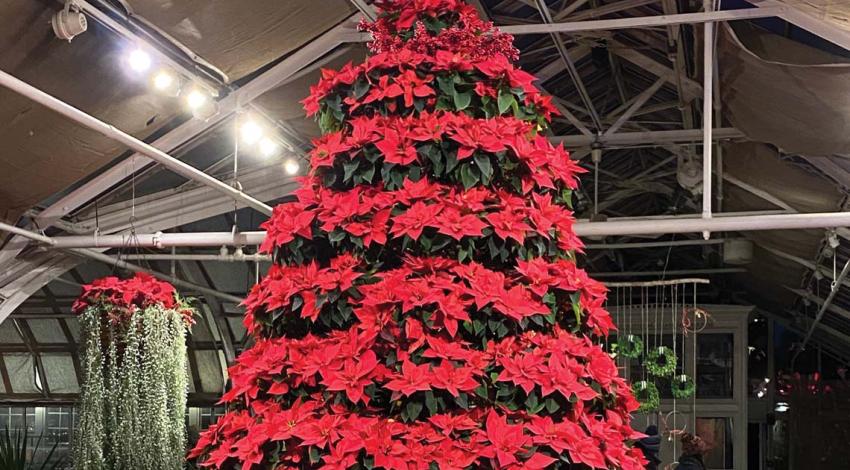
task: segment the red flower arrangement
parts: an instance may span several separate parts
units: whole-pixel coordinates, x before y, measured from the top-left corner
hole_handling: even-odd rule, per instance
[[[110,318],[113,322],[119,322],[136,311],[141,310],[154,306],[159,306],[165,309],[179,309],[188,325],[194,323],[192,310],[178,299],[175,289],[170,283],[158,280],[146,273],[137,272],[131,279],[121,279],[115,276],[110,276],[98,279],[89,284],[82,286],[83,291],[73,304],[72,311],[79,314],[89,307],[97,305],[108,306]]]
[[[534,77],[511,64],[517,55],[509,36],[498,32],[460,0],[379,0],[377,22],[361,25],[373,34],[372,55],[363,63],[325,72],[304,103],[308,115],[315,116],[325,134],[314,142],[310,170],[291,202],[279,205],[266,223],[267,236],[260,249],[273,255],[275,265],[246,298],[245,327],[257,340],[230,369],[231,387],[222,399],[230,411],[203,434],[190,456],[205,468],[433,468],[643,468],[643,456],[629,442],[642,436],[629,427],[630,415],[639,406],[610,356],[598,344],[615,327],[603,306],[607,289],[575,265],[575,254],[583,245],[572,230],[571,194],[581,170],[565,150],[540,134],[557,110],[532,84]]]

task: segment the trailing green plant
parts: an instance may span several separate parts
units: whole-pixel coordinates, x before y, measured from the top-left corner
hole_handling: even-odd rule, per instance
[[[650,350],[647,354],[644,363],[644,367],[649,374],[659,377],[669,377],[675,373],[677,362],[677,358],[675,352],[671,349],[665,346],[660,346]]]
[[[34,462],[34,457],[41,451],[42,435],[38,437],[34,445],[30,447],[28,434],[26,430],[20,430],[13,432],[6,428],[0,438],[0,470],[52,470],[60,468],[64,463],[63,459],[52,460],[52,459],[59,442],[54,443],[49,449],[39,463]]]
[[[186,363],[186,336],[193,312],[184,300],[178,297],[170,285],[145,276],[123,281],[110,277],[87,287],[76,307],[81,327],[83,379],[80,407],[80,419],[74,443],[74,462],[76,470],[183,469],[186,444],[185,418],[188,383]]]

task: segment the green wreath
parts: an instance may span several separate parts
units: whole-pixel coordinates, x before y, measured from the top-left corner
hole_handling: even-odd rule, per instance
[[[641,338],[632,334],[628,334],[618,339],[617,346],[617,353],[623,357],[632,359],[640,357],[644,344]]]
[[[658,409],[660,401],[660,397],[659,392],[654,383],[646,381],[641,381],[633,383],[632,390],[634,396],[640,404],[640,405],[637,411],[640,413],[644,413],[654,411]]]
[[[690,398],[695,393],[695,383],[693,379],[687,375],[682,374],[675,377],[671,382],[671,386],[672,394],[675,398],[680,399]]]
[[[646,357],[644,366],[647,372],[654,376],[663,377],[668,377],[675,373],[677,360],[675,352],[671,349],[665,346],[660,346],[649,351]]]

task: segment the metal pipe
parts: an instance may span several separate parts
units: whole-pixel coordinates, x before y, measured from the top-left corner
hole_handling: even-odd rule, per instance
[[[585,237],[591,237],[637,235],[658,235],[678,233],[691,233],[733,231],[754,231],[823,228],[850,226],[850,211],[829,213],[746,215],[725,216],[718,214],[710,219],[703,219],[697,215],[686,218],[681,217],[632,219],[624,220],[610,219],[604,222],[577,221],[573,226],[576,234]],[[52,246],[56,248],[110,247],[147,247],[151,248],[182,247],[193,247],[247,246],[261,244],[265,236],[265,231],[235,232],[207,232],[167,233],[124,235],[86,236],[68,236],[52,237]]]
[[[46,244],[50,245],[54,245],[54,241],[50,237],[28,230],[17,227],[16,226],[0,222],[0,231],[3,231],[18,235]]]
[[[59,248],[113,248],[130,247],[153,248],[188,247],[210,247],[259,245],[265,237],[265,231],[253,231],[249,232],[198,232],[176,233],[130,234],[119,234],[96,236],[92,235],[53,237],[54,247]]]
[[[142,154],[159,163],[180,175],[215,189],[248,206],[253,208],[266,215],[271,215],[272,207],[203,172],[128,134],[115,127],[100,120],[48,94],[5,72],[0,71],[0,84],[84,126],[125,145],[137,153]]]
[[[69,249],[68,251],[75,254],[115,266],[120,268],[136,272],[144,272],[174,285],[193,290],[199,293],[216,297],[229,302],[240,304],[245,299],[202,286],[156,271],[139,266],[90,249],[79,248],[77,249]]]
[[[821,305],[821,306],[803,341],[791,360],[791,369],[793,370],[796,359],[805,349],[805,347],[824,315],[831,305],[834,298],[840,289],[842,284],[847,276],[850,272],[850,259],[848,259],[837,278],[832,282],[830,292],[828,296]]]
[[[748,8],[741,9],[664,15],[655,15],[639,17],[558,22],[535,24],[504,25],[498,26],[500,31],[514,35],[564,33],[577,33],[593,31],[603,31],[630,28],[640,28],[675,25],[747,19],[754,19],[781,16],[787,13],[790,9],[783,6],[776,7]],[[345,42],[364,42],[372,40],[370,34],[366,33],[350,32],[340,38]]]
[[[713,100],[714,62],[713,58],[714,42],[714,22],[704,22],[704,37],[703,52],[704,56],[703,67],[703,155],[703,176],[702,219],[712,219],[712,161],[713,139],[712,133],[713,129]],[[712,0],[704,0],[704,7],[706,14],[712,10]],[[703,237],[707,240],[710,236],[710,231],[703,231]]]
[[[669,276],[692,275],[723,274],[742,273],[748,271],[743,268],[712,268],[708,269],[673,270],[661,271],[641,271],[619,272],[594,272],[588,273],[593,277],[605,277],[609,278],[624,277],[651,276]]]
[[[704,136],[701,129],[681,129],[679,130],[626,132],[620,132],[606,136],[566,135],[554,136],[549,139],[556,143],[562,143],[567,147],[573,149],[590,146],[596,142],[607,148],[644,146],[661,147],[667,144],[678,144],[701,143]],[[734,128],[717,128],[712,133],[713,140],[722,140],[745,139],[746,137],[742,132]]]
[[[217,254],[126,254],[121,256],[122,259],[127,260],[162,261],[202,261],[225,262],[243,262],[247,261],[254,262],[271,262],[271,256],[260,254],[229,254],[225,255]]]
[[[683,246],[697,246],[722,244],[727,240],[732,240],[734,239],[712,239],[708,240],[697,239],[693,240],[677,240],[649,242],[615,243],[605,244],[607,243],[591,244],[584,245],[584,250],[624,249],[655,248],[660,247]],[[743,240],[739,238],[734,240]]]
[[[834,212],[828,213],[753,215],[721,217],[719,213],[711,219],[704,219],[700,217],[684,218],[639,219],[618,221],[609,219],[605,222],[576,222],[573,227],[577,235],[586,237],[620,235],[656,235],[678,233],[691,233],[733,231],[753,231],[842,227],[850,225],[850,212]]]

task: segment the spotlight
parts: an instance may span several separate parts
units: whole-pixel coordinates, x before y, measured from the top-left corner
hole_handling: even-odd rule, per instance
[[[65,7],[60,11],[55,13],[50,21],[55,35],[60,39],[70,42],[73,38],[87,30],[87,21],[84,15],[72,1],[65,1]]]
[[[201,91],[196,89],[192,89],[187,95],[186,98],[186,102],[188,106],[191,110],[197,109],[203,106],[208,100],[207,95]]]
[[[147,71],[151,67],[152,59],[148,53],[141,49],[133,49],[128,56],[127,60],[128,64],[132,70],[139,73]]]
[[[299,163],[294,159],[290,158],[284,162],[284,166],[285,172],[289,175],[294,175],[299,172],[300,167]]]
[[[180,79],[168,70],[161,70],[156,73],[152,79],[152,83],[155,90],[163,95],[175,97],[179,95],[180,89]]]
[[[251,145],[258,142],[263,136],[263,131],[262,127],[252,120],[248,120],[243,123],[240,128],[240,132],[242,140],[246,144]]]
[[[273,140],[267,137],[260,139],[259,148],[262,155],[267,158],[272,156],[276,154],[279,149],[279,145]]]
[[[785,402],[777,402],[775,406],[775,411],[779,413],[783,413],[788,411],[790,408],[789,404]]]
[[[212,100],[208,94],[197,88],[191,90],[186,94],[185,101],[187,106],[191,111],[194,117],[206,121],[218,112],[218,103]]]

